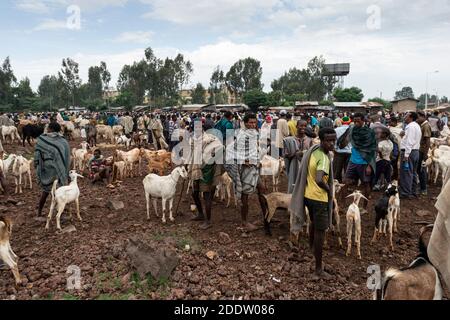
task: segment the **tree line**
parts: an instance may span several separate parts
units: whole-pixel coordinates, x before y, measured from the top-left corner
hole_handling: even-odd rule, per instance
[[[111,75],[104,61],[97,66],[91,66],[88,70],[88,80],[84,84],[79,74],[79,64],[71,58],[62,59],[60,71],[56,74],[43,76],[36,92],[32,91],[29,78],[18,81],[14,74],[9,57],[6,58],[0,68],[0,111],[21,111],[25,110],[42,111],[54,110],[71,106],[85,107],[91,110],[104,110],[109,107],[123,106],[129,109],[137,105],[143,105],[146,100],[152,107],[163,108],[189,103],[179,93],[187,86],[194,71],[192,63],[181,54],[172,59],[168,58],[163,59],[156,57],[152,49],[148,47],[144,53],[144,58],[136,62],[124,65],[118,77],[117,88],[120,94],[113,100],[103,93],[110,89]],[[331,105],[332,101],[347,102],[360,102],[365,97],[361,89],[356,87],[344,88],[337,86],[337,78],[327,74],[325,66],[326,62],[323,57],[315,57],[309,61],[306,67],[302,69],[292,68],[271,83],[271,91],[266,94],[262,80],[263,70],[259,60],[249,57],[236,61],[227,72],[219,66],[213,70],[207,89],[199,82],[192,91],[190,103],[199,104],[207,103],[226,104],[231,95],[236,102],[242,102],[255,109],[261,106],[292,106],[297,101],[319,101],[321,105]],[[411,87],[406,87],[396,93],[395,98],[414,97]],[[391,102],[379,98],[369,100],[383,103],[387,109]],[[432,102],[438,99],[435,95],[430,95],[428,100]],[[421,95],[419,98],[424,106],[425,95]],[[448,102],[447,97],[441,97],[441,103]]]

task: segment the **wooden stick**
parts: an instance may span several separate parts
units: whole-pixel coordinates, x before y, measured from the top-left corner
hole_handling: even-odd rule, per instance
[[[179,199],[176,207],[175,214],[178,215],[178,211],[181,201],[183,197],[185,185],[186,179],[183,179],[183,181],[181,193],[179,197]]]

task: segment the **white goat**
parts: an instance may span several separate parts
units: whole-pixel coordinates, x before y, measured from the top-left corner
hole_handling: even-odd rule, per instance
[[[22,176],[27,173],[30,186],[30,190],[32,190],[31,163],[32,165],[33,160],[28,160],[23,157],[24,156],[18,155],[20,156],[15,156],[12,165],[12,175],[14,176],[16,188],[15,191],[16,195],[17,193],[21,194],[23,193],[22,188]],[[25,177],[25,181],[24,185],[26,189],[27,184],[27,180]]]
[[[68,186],[64,186],[57,189],[58,180],[55,180],[51,192],[52,197],[52,201],[49,214],[47,218],[46,229],[49,229],[51,219],[55,207],[57,207],[57,214],[56,218],[57,222],[57,229],[61,231],[60,219],[66,205],[75,202],[76,206],[78,220],[82,221],[80,214],[79,201],[80,191],[77,182],[77,178],[83,178],[83,176],[79,175],[76,171],[72,170],[69,175],[71,182]],[[71,216],[72,219],[72,213]]]
[[[3,174],[4,178],[5,176],[5,179],[8,173],[10,168],[11,168],[12,164],[17,156],[18,155],[13,154],[9,154],[7,158],[6,159],[2,161],[2,167],[1,167]]]
[[[261,161],[261,175],[264,181],[266,180],[267,176],[272,176],[273,188],[273,192],[278,192],[278,188],[280,176],[284,169],[285,164],[283,159],[278,159],[278,160],[270,156],[266,155]],[[265,183],[266,185],[267,187],[267,183]]]
[[[77,170],[77,168],[80,172],[84,172],[85,155],[88,153],[89,145],[87,142],[83,141],[80,145],[82,149],[74,149],[72,150],[73,164],[73,170]]]
[[[352,235],[353,225],[355,225],[355,241],[357,249],[357,255],[358,259],[361,259],[360,245],[361,235],[361,215],[359,207],[359,203],[361,199],[368,199],[359,191],[354,191],[356,192],[346,197],[349,198],[353,197],[353,203],[349,207],[346,215],[347,221],[347,235],[348,243],[346,255],[349,256],[351,255],[352,243],[352,238],[351,240]]]
[[[1,132],[4,143],[7,144],[7,137],[10,137],[11,141],[11,144],[14,143],[16,138],[20,141],[21,140],[18,130],[15,126],[2,126],[1,128]]]
[[[168,176],[164,176],[162,177],[154,174],[150,174],[145,177],[143,181],[146,199],[147,209],[147,219],[150,220],[150,200],[153,199],[153,204],[155,211],[156,216],[159,217],[158,212],[157,203],[157,199],[162,199],[162,212],[163,210],[162,222],[166,223],[165,213],[166,209],[166,201],[169,200],[170,221],[174,221],[172,209],[173,205],[173,201],[175,197],[176,193],[176,188],[180,177],[186,180],[188,174],[184,166],[180,166],[175,168],[172,173]]]
[[[131,139],[124,135],[120,135],[122,136],[116,137],[116,144],[119,145],[124,145],[127,149],[128,150],[130,148],[131,144]]]
[[[233,183],[231,178],[228,174],[226,171],[220,178],[219,181],[216,192],[216,197],[220,197],[221,201],[224,201],[227,197],[228,199],[226,207],[228,208],[230,205],[231,200],[232,196],[232,191],[231,193],[232,185]],[[237,208],[237,200],[235,196],[235,205]]]
[[[0,260],[4,262],[11,270],[14,276],[17,285],[21,284],[21,280],[18,268],[18,263],[17,265],[18,258],[12,249],[10,243],[10,239],[12,231],[12,222],[9,218],[5,217],[0,217]]]

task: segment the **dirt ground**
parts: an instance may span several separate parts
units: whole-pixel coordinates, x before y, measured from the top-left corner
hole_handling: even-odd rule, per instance
[[[24,281],[22,286],[16,288],[10,270],[0,270],[0,299],[64,299],[69,300],[88,299],[247,299],[338,300],[363,300],[372,298],[372,293],[367,287],[367,268],[372,265],[380,265],[381,269],[406,266],[416,257],[419,228],[418,221],[434,221],[436,212],[434,203],[440,189],[432,186],[428,197],[402,203],[401,219],[399,223],[399,233],[394,236],[395,250],[392,254],[387,248],[387,239],[383,238],[374,246],[370,245],[374,222],[373,202],[380,197],[379,193],[373,194],[369,214],[363,215],[362,250],[362,261],[357,259],[354,251],[351,257],[346,257],[344,250],[338,248],[336,238],[330,237],[330,246],[324,253],[325,268],[332,276],[332,280],[310,281],[314,261],[307,247],[307,240],[304,235],[298,252],[292,250],[287,243],[289,236],[289,220],[286,212],[278,212],[272,225],[273,237],[266,237],[262,226],[260,209],[256,196],[251,197],[250,212],[251,220],[261,227],[258,231],[248,234],[239,228],[240,216],[239,210],[233,206],[227,209],[218,199],[213,204],[213,228],[206,231],[199,230],[199,223],[190,221],[192,214],[190,210],[191,197],[184,193],[175,223],[163,224],[153,213],[150,222],[146,220],[145,200],[142,182],[143,177],[128,179],[117,189],[111,190],[101,184],[93,186],[86,180],[80,181],[82,224],[74,218],[73,222],[63,215],[62,228],[74,224],[76,232],[61,234],[56,232],[55,219],[48,233],[44,229],[45,221],[36,220],[36,208],[40,191],[34,178],[33,190],[25,189],[23,195],[0,196],[0,213],[14,218],[14,226],[11,244],[19,258],[19,268]],[[127,239],[137,237],[145,242],[174,249],[181,260],[169,279],[140,278],[131,266],[125,250]],[[81,268],[81,290],[66,290],[68,266],[77,265]],[[109,199],[123,201],[126,209],[118,211],[109,210],[107,204]],[[6,153],[30,153],[31,148],[5,145]],[[226,233],[231,239],[230,243],[221,241],[220,232]],[[211,261],[205,254],[210,251],[217,252],[217,257]],[[287,184],[285,176],[282,180],[282,192]],[[345,230],[345,216],[343,216],[341,229]],[[50,198],[44,212],[48,214]],[[10,186],[15,182],[9,177]]]

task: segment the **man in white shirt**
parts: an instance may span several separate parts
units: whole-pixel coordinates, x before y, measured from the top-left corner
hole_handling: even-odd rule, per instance
[[[352,149],[351,142],[344,148],[342,150],[336,142],[335,155],[333,163],[334,177],[337,181],[338,180],[341,184],[343,180],[343,172],[346,173],[348,165],[351,155]],[[350,129],[351,119],[348,117],[343,117],[341,120],[341,126],[335,129],[337,136],[337,141]]]
[[[421,127],[417,122],[418,116],[416,112],[409,112],[405,118],[405,122],[406,126],[404,136],[401,142],[401,156],[400,179],[399,193],[401,198],[406,199],[417,198],[418,177],[419,155],[420,144],[422,136]]]

